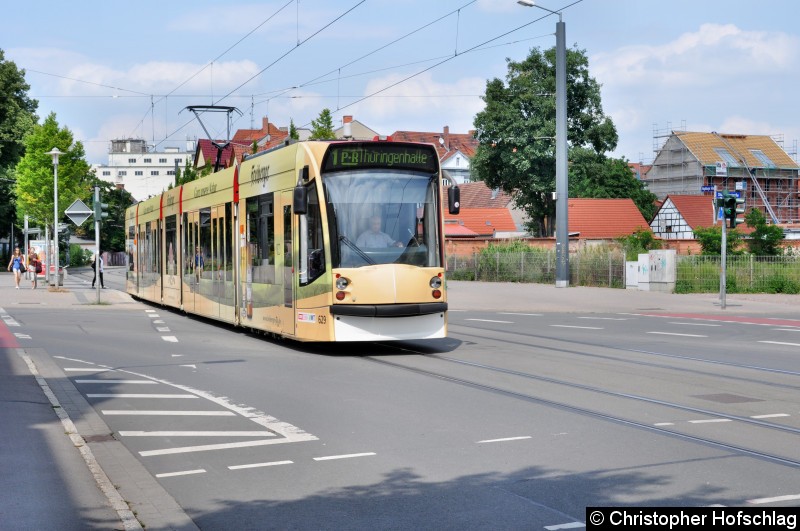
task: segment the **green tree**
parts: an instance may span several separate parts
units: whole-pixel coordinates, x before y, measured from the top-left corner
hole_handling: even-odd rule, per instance
[[[29,86],[24,79],[25,71],[18,69],[14,62],[5,60],[4,53],[0,48],[0,234],[6,233],[16,221],[15,200],[14,191],[16,178],[14,168],[24,153],[25,148],[23,140],[33,129],[38,120],[35,112],[39,103],[28,96]]]
[[[311,122],[312,127],[310,139],[313,140],[332,140],[336,138],[333,130],[333,123],[331,113],[329,109],[325,108],[320,113],[317,119]]]
[[[290,119],[289,134],[290,139],[299,140],[299,134],[295,125],[292,119]]]
[[[24,140],[25,154],[16,166],[16,175],[17,217],[20,224],[26,214],[33,218],[33,226],[44,226],[45,222],[52,226],[54,210],[54,170],[51,157],[48,153],[54,147],[61,151],[58,168],[58,188],[59,224],[65,220],[64,211],[76,198],[87,202],[91,194],[91,187],[95,180],[94,175],[85,159],[85,152],[81,142],[75,142],[69,129],[59,127],[54,113],[50,113],[42,125],[35,125],[32,132]]]
[[[199,178],[199,175],[196,169],[191,164],[188,159],[183,170],[179,169],[176,175],[176,186],[180,186],[187,183],[195,180]]]
[[[621,245],[626,256],[626,260],[632,261],[638,259],[638,255],[646,253],[652,249],[661,249],[662,245],[660,241],[656,239],[652,231],[643,228],[636,230],[633,234],[623,237],[617,238],[617,242]]]
[[[721,255],[722,231],[720,224],[709,227],[699,227],[694,229],[695,238],[701,246],[701,255]],[[726,231],[727,239],[726,254],[737,255],[743,254],[742,245],[742,235],[737,229],[731,229]]]
[[[551,198],[555,188],[555,47],[544,51],[534,47],[526,59],[520,62],[508,60],[508,72],[505,83],[496,78],[487,82],[484,98],[486,106],[474,119],[479,147],[470,164],[476,175],[491,188],[499,187],[514,196],[516,204],[528,214],[530,231],[538,235],[552,235],[554,231],[555,201]],[[600,154],[611,151],[616,147],[618,136],[614,125],[610,118],[604,115],[601,104],[600,85],[589,75],[588,60],[585,50],[567,49],[567,130],[568,142],[573,148],[584,147]]]
[[[629,166],[627,160],[608,157],[591,149],[580,147],[570,150],[569,197],[590,198],[631,198],[646,220],[651,220],[655,215],[657,209],[656,204],[657,196],[648,190],[642,181],[636,178]]]
[[[754,229],[750,234],[750,238],[747,243],[750,253],[760,256],[776,256],[782,253],[780,243],[784,236],[783,229],[775,225],[768,225],[765,216],[761,210],[752,208],[745,217],[745,223],[750,227]]]
[[[100,246],[102,250],[114,252],[124,251],[126,238],[125,225],[125,210],[136,202],[128,190],[116,187],[113,183],[97,180],[92,184],[91,200],[85,202],[92,208],[94,199],[94,185],[99,186],[101,202],[108,205],[107,211],[108,217],[101,222],[100,229]],[[95,241],[94,217],[90,217],[84,224],[74,230],[76,235],[87,240]]]

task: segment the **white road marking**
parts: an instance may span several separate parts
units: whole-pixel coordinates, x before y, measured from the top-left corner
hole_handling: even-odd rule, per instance
[[[701,420],[691,420],[687,422],[695,424],[712,423],[717,423],[730,422],[733,420],[729,419],[705,419]]]
[[[63,370],[66,372],[98,372],[96,373],[104,372],[108,372],[113,369],[97,368],[64,368]]]
[[[602,330],[605,328],[599,327],[575,326],[573,325],[558,325],[552,324],[554,325],[548,325],[552,327],[569,328],[579,329],[596,330]]]
[[[261,463],[257,463],[244,465],[240,465],[228,466],[228,469],[232,470],[236,470],[253,468],[275,466],[293,464],[293,461],[288,460],[284,461],[269,462]]]
[[[596,317],[583,316],[577,318],[579,319],[594,320],[604,320],[623,321],[628,320],[627,318],[623,318],[603,317]]]
[[[477,441],[477,444],[487,443],[502,442],[521,440],[529,439],[533,438],[530,436],[520,436],[516,437],[512,437],[495,439],[487,440]]]
[[[32,339],[30,335],[22,333],[13,333],[15,334],[13,335],[19,339]]]
[[[120,431],[119,435],[125,437],[214,437],[219,436],[242,437],[274,437],[276,434],[266,431]]]
[[[771,418],[786,417],[791,416],[788,414],[779,413],[777,414],[772,414],[758,415],[752,416],[749,418],[758,419]]]
[[[177,354],[172,354],[171,357],[182,357],[185,355]]]
[[[483,322],[498,323],[509,324],[513,324],[513,322],[509,321],[482,319],[471,318],[469,319],[464,319],[467,321],[476,321]]]
[[[69,358],[62,356],[53,356],[53,358],[76,362],[79,363],[83,363],[89,365],[95,365],[95,363],[77,359]]]
[[[178,341],[177,337],[173,336],[161,336],[161,338],[165,341],[170,342],[177,343]]]
[[[716,324],[704,323],[682,322],[668,322],[668,324],[694,326],[718,327],[722,325]]]
[[[544,529],[551,531],[555,531],[563,529],[567,529],[582,528],[586,527],[586,523],[579,522],[574,522],[549,526],[545,526]]]
[[[763,504],[777,502],[791,501],[796,500],[800,500],[800,494],[796,494],[794,495],[787,495],[768,498],[763,498],[747,500],[747,503],[752,504]]]
[[[150,398],[169,399],[173,398],[178,399],[178,398],[187,399],[195,399],[200,397],[190,394],[87,394],[86,397],[99,398]]]
[[[157,382],[149,380],[132,380],[110,379],[98,379],[94,380],[77,380],[74,382],[85,384],[105,384],[109,383],[118,384],[156,384]]]
[[[504,312],[498,312],[499,315],[509,315],[530,316],[541,316],[544,314],[534,313],[524,313]]]
[[[147,309],[149,310],[144,310],[146,314],[147,313],[155,313],[156,311],[157,310]]]
[[[661,423],[655,423],[654,426],[671,426],[675,424],[671,422],[663,422]]]
[[[180,367],[183,367],[196,369],[198,367],[194,364],[186,364],[184,365],[180,365]]]
[[[165,324],[165,321],[160,319],[158,320],[153,321],[154,324]]]
[[[800,332],[800,328],[774,328],[770,330],[773,331],[777,331],[796,332]]]
[[[757,341],[760,343],[774,344],[778,345],[793,346],[800,346],[800,344],[796,343],[785,342],[769,341]]]
[[[158,318],[161,317],[157,314],[149,314],[148,316],[151,318],[156,319],[154,318]]]
[[[235,416],[235,412],[218,410],[206,411],[185,411],[179,410],[175,411],[163,410],[100,410],[105,415],[130,415],[153,416]]]
[[[157,331],[162,333],[165,332],[169,332],[171,331],[169,327],[156,327],[156,329]]]
[[[138,453],[143,457],[167,455],[205,451],[219,450],[248,447],[251,447],[284,443],[289,441],[277,439],[268,439],[270,440],[251,441],[245,442],[229,443],[172,448],[158,450],[144,451]]]
[[[190,470],[177,472],[167,473],[156,474],[155,477],[160,478],[188,475],[206,473],[206,469],[196,469],[194,470]]]
[[[368,452],[366,453],[349,454],[343,455],[337,455],[312,458],[316,461],[336,460],[341,459],[357,458],[358,457],[373,456],[377,454],[373,452]]]
[[[704,335],[688,334],[678,333],[660,332],[656,331],[646,332],[649,334],[667,335],[676,336],[691,337],[706,338],[709,336]]]

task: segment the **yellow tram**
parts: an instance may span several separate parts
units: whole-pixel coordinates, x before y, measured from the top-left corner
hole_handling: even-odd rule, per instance
[[[437,154],[433,145],[375,140],[342,142],[313,141],[293,143],[244,158],[241,164],[178,187],[130,207],[126,213],[127,246],[130,262],[125,288],[132,296],[202,316],[303,341],[359,341],[440,338],[447,334],[447,297],[444,278],[443,214],[441,210],[442,177]],[[458,188],[448,188],[449,211],[458,213]]]

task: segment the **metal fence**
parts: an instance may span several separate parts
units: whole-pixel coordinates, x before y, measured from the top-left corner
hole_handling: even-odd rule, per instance
[[[539,252],[511,252],[475,253],[471,255],[447,256],[448,278],[455,280],[472,280],[500,282],[555,283],[556,269],[555,251],[543,251]],[[569,263],[570,274],[569,285],[590,286],[625,288],[625,264],[624,255],[619,252],[588,252],[570,256]]]
[[[726,257],[726,293],[782,293],[795,294],[800,293],[800,259],[796,256],[771,256],[735,255]],[[676,284],[675,292],[679,293],[718,292],[720,288],[721,257],[717,256],[678,256],[677,261]]]
[[[447,257],[448,278],[454,280],[474,280],[496,282],[555,283],[555,251],[544,251],[532,252],[485,252]],[[727,257],[726,278],[726,292],[731,293],[800,293],[800,257],[794,256],[764,257],[746,255]],[[625,288],[625,256],[619,251],[588,251],[569,255],[570,272],[569,285],[620,288]],[[676,293],[687,293],[718,292],[720,288],[720,256],[678,256],[676,260]]]

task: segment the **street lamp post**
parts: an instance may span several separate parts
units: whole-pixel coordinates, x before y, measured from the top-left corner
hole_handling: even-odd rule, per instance
[[[48,154],[52,156],[52,160],[54,169],[54,247],[53,259],[55,280],[54,278],[54,284],[58,289],[59,285],[59,258],[58,229],[59,220],[58,211],[58,173],[59,155],[62,154],[55,146]]]
[[[569,287],[569,249],[568,216],[567,134],[566,66],[566,47],[565,24],[562,20],[562,14],[535,4],[533,0],[518,0],[519,4],[528,7],[535,7],[559,16],[559,20],[556,26],[556,287]]]

